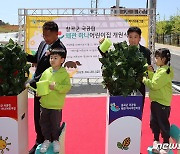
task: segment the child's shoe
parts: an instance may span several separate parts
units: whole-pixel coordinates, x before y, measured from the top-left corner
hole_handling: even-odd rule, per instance
[[[53,148],[55,153],[59,152],[60,150],[60,148],[59,141],[55,140],[54,142],[53,140]]]
[[[160,151],[158,145],[160,142],[158,141],[154,141],[153,143],[152,152],[155,153],[159,153]]]
[[[51,142],[49,140],[45,140],[42,144],[40,150],[41,154],[42,153],[48,152],[47,151],[49,147]]]

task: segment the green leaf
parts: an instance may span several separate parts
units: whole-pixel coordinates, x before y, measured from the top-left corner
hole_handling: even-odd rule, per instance
[[[139,50],[137,46],[128,46],[126,41],[122,42],[118,42],[113,44],[114,48],[109,51],[106,56],[99,59],[102,64],[102,69],[103,81],[102,83],[105,88],[108,88],[110,95],[114,96],[119,95],[127,96],[133,92],[133,91],[137,91],[141,84],[141,80],[145,70],[147,69],[144,65],[146,64],[146,60],[143,55]]]
[[[122,149],[122,144],[119,142],[117,142],[117,147],[121,149]]]
[[[24,90],[24,85],[27,80],[27,76],[29,73],[29,69],[30,65],[28,64],[27,63],[26,54],[21,46],[13,41],[11,38],[8,43],[4,45],[0,45],[0,78],[3,79],[3,83],[1,79],[0,90],[0,96],[7,95],[5,96],[17,95],[22,91]]]
[[[14,44],[14,42],[10,37],[9,42],[10,44]]]

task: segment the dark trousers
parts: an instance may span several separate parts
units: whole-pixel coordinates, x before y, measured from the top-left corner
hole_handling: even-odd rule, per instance
[[[139,90],[143,97],[142,100],[143,98],[142,103],[142,114],[143,112],[144,105],[145,99],[145,95],[146,89],[145,91],[145,86],[142,82],[141,85],[139,89],[137,90]]]
[[[170,124],[168,118],[169,120],[170,112],[170,106],[166,106],[162,105],[157,102],[151,102],[151,111],[150,128],[151,128],[154,135],[154,140],[159,141],[159,137],[160,133],[161,133],[163,140],[164,143],[169,143],[170,133]]]
[[[40,123],[43,136],[44,136],[45,140],[49,140],[52,141],[57,140],[59,139],[60,131],[60,123],[62,119],[62,110],[47,109],[42,107],[40,108],[41,110]]]
[[[39,144],[44,142],[44,138],[42,134],[41,127],[39,122],[40,118],[40,101],[39,103],[40,97],[38,97],[34,96],[34,120],[36,135],[36,142]]]

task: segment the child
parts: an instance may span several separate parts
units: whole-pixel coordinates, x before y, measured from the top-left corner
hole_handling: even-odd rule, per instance
[[[171,66],[170,68],[170,60],[171,56],[169,50],[165,48],[162,48],[155,51],[155,59],[156,65],[159,67],[154,74],[153,69],[150,65],[148,68],[148,77],[150,78],[144,77],[143,79],[143,83],[150,89],[149,94],[149,95],[151,102],[151,113],[150,128],[151,128],[154,135],[153,149],[152,149],[154,153],[159,153],[159,152],[163,154],[168,153],[168,150],[158,149],[157,144],[159,143],[159,139],[160,131],[163,139],[163,143],[169,143],[170,133],[170,124],[168,118],[169,120],[170,110],[170,106],[172,95],[172,86],[173,70]]]
[[[49,86],[50,92],[46,95],[41,97],[40,100],[41,109],[40,122],[42,133],[45,139],[45,140],[42,144],[40,150],[41,153],[45,153],[47,150],[49,146],[51,141],[53,142],[53,146],[54,152],[59,152],[59,144],[58,140],[59,136],[59,127],[61,120],[61,111],[64,105],[65,98],[66,94],[70,89],[71,88],[70,79],[69,75],[66,70],[62,65],[64,63],[66,56],[66,51],[60,48],[54,48],[50,53],[50,63],[51,67],[50,67],[44,71],[40,79],[40,81],[44,80],[48,80],[50,82]]]
[[[32,87],[36,88],[36,84],[39,80],[42,74],[46,69],[50,67],[49,59],[50,57],[47,52],[49,48],[52,49],[57,47],[60,48],[64,49],[66,52],[66,48],[63,44],[58,37],[58,33],[59,29],[57,23],[56,23],[53,21],[48,21],[43,24],[42,29],[43,38],[44,40],[40,43],[37,51],[35,55],[31,55],[27,54],[27,61],[32,63],[36,65],[37,66],[35,70],[35,72],[32,79],[29,82],[29,83]],[[34,145],[29,152],[29,154],[34,154],[37,147],[40,144],[44,141],[44,138],[42,134],[41,129],[39,122],[40,118],[40,101],[39,103],[40,98],[35,95],[34,96],[34,122],[36,137],[35,143]]]

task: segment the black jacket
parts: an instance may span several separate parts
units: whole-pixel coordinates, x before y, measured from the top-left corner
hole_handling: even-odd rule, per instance
[[[148,65],[151,65],[151,51],[147,48],[141,45],[140,46],[140,50],[143,54],[144,56],[147,60]]]
[[[46,42],[44,41],[42,41],[39,46],[37,51],[35,55],[29,55],[28,53],[27,57],[27,61],[32,63],[36,63],[37,65],[34,76],[31,80],[30,82],[29,82],[32,87],[36,88],[36,82],[38,82],[42,74],[46,69],[50,67],[50,61],[49,63],[50,55],[46,56],[45,54],[41,56],[46,45]],[[54,45],[51,45],[51,49],[56,48],[63,48],[66,52],[67,55],[67,51],[66,49],[62,42],[58,39],[57,41],[52,44]]]

